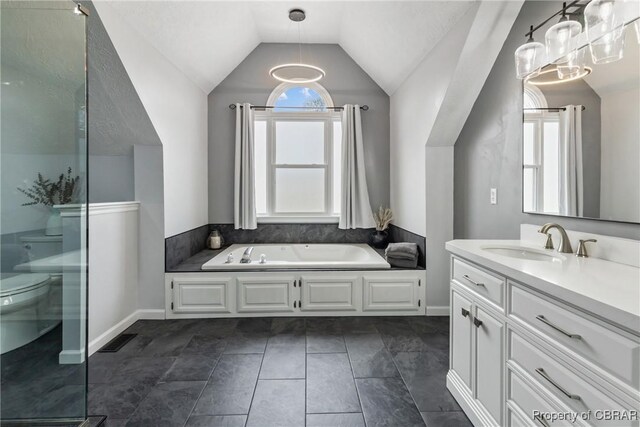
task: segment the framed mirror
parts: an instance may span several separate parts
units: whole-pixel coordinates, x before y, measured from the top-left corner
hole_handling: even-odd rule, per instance
[[[622,59],[608,64],[593,64],[588,45],[582,48],[580,54],[584,54],[585,67],[580,76],[559,80],[557,65],[551,64],[543,68],[538,76],[524,81],[523,87],[523,154],[522,158],[523,212],[537,214],[587,218],[640,224],[640,31],[631,23],[625,27],[624,55]]]

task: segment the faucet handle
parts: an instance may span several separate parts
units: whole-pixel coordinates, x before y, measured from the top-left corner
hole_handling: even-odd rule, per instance
[[[537,231],[540,232],[538,233],[545,234],[547,237],[546,242],[544,248],[547,249],[554,249],[553,241],[552,236],[550,233],[543,232],[542,229]]]
[[[575,256],[587,258],[588,254],[586,248],[586,243],[592,242],[594,243],[598,241],[595,239],[580,239],[579,241],[579,245],[578,250]]]

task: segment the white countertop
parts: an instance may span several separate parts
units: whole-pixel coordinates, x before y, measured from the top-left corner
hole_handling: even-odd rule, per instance
[[[453,254],[473,262],[535,288],[542,292],[557,298],[569,304],[592,313],[606,321],[613,323],[637,334],[640,333],[640,268],[595,258],[579,258],[572,254],[559,254],[551,249],[549,253],[563,257],[561,261],[548,262],[513,258],[488,252],[482,247],[516,246],[528,249],[540,250],[528,242],[517,240],[453,240],[446,243],[446,249]]]

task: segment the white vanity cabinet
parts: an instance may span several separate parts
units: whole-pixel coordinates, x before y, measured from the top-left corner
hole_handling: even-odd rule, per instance
[[[485,289],[486,278],[496,279],[471,265],[461,264],[461,260],[455,259],[452,265],[452,271],[459,271],[459,267],[464,267],[465,271],[475,273],[473,277],[469,274],[464,274],[471,279],[466,281],[470,286],[459,281],[457,277],[452,276],[451,286],[450,351],[450,370],[447,380],[447,385],[464,409],[461,399],[474,411],[476,425],[503,425],[503,394],[505,318],[493,299],[484,298],[488,293],[476,293],[477,288]]]
[[[540,292],[533,286],[512,279],[504,273],[486,268],[478,263],[454,255],[451,259],[451,305],[450,368],[447,378],[447,386],[474,425],[478,426],[536,426],[541,427],[577,425],[602,426],[638,426],[640,422],[640,336],[629,331],[551,295]],[[572,420],[547,418],[543,415],[554,413],[577,417]]]
[[[175,318],[290,316],[360,316],[383,315],[426,315],[426,274],[424,270],[348,271],[282,271],[258,272],[224,272],[168,273],[165,277],[166,318]]]

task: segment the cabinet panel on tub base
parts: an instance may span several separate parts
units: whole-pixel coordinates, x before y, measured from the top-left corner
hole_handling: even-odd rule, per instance
[[[251,317],[360,316],[426,315],[426,272],[422,270],[371,271],[292,271],[270,272],[219,272],[169,273],[165,275],[166,319],[189,318]],[[383,286],[382,292],[374,288],[376,298],[372,298],[372,288],[378,285]]]

